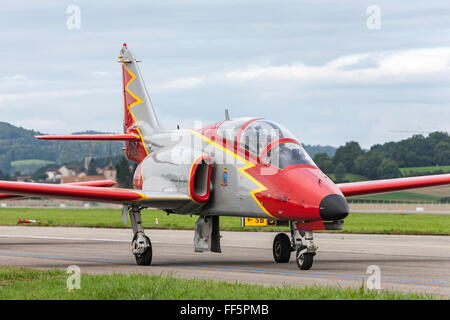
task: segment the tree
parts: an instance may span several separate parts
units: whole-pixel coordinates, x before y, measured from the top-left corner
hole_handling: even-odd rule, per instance
[[[441,141],[434,146],[435,153],[434,151],[435,157],[435,164],[438,165],[449,165],[450,163],[450,143],[445,141]]]
[[[94,176],[98,175],[97,170],[98,167],[96,162],[93,158],[89,163],[87,173],[88,176]]]
[[[36,171],[31,177],[33,181],[45,181],[47,179],[47,175],[45,171],[40,169]]]
[[[328,154],[323,152],[319,153],[317,153],[314,157],[314,161],[319,168],[325,173],[332,173],[334,168],[333,165],[332,161]]]
[[[430,133],[427,139],[431,144],[435,146],[442,141],[450,143],[450,137],[447,132],[441,132],[438,131]]]
[[[384,159],[378,168],[378,175],[380,179],[395,178],[399,177],[399,168],[397,162],[393,160],[389,159]]]
[[[355,168],[354,162],[358,157],[364,153],[360,146],[357,142],[352,141],[345,144],[345,145],[338,148],[332,160],[335,169],[340,162],[344,167],[346,172],[356,173]]]
[[[355,161],[355,165],[356,173],[363,175],[370,179],[378,179],[378,169],[384,158],[383,154],[379,151],[370,151],[358,157]]]
[[[380,144],[373,145],[370,149],[370,151],[379,151],[383,154],[385,158],[391,158],[396,144],[396,142],[387,142],[382,145]]]
[[[396,161],[400,167],[408,167],[425,166],[429,166],[434,165],[433,146],[431,142],[426,138],[422,135],[415,135],[410,138],[397,142],[394,148],[392,155],[392,160]]]
[[[5,181],[10,180],[10,179],[9,175],[5,174],[4,175],[2,171],[0,171],[0,180],[4,180]]]
[[[133,186],[133,178],[132,173],[130,169],[130,165],[128,161],[124,155],[116,165],[117,175],[117,181],[119,186],[125,188],[132,188]]]
[[[335,171],[335,182],[344,182],[344,178],[346,173],[345,166],[344,167],[343,163],[339,163],[336,167],[334,171]]]
[[[10,160],[8,156],[4,154],[0,156],[0,170],[5,173],[7,174],[10,173],[11,169]],[[1,153],[1,149],[0,147],[0,151]],[[1,146],[1,142],[0,144]]]

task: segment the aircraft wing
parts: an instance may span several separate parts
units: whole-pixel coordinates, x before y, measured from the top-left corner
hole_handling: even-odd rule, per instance
[[[87,186],[94,187],[110,187],[115,186],[116,182],[112,180],[97,180],[95,181],[77,182],[73,183],[69,183],[69,185]],[[0,194],[0,199],[12,199],[21,198],[24,196],[9,194]]]
[[[450,184],[450,174],[442,174],[440,175],[436,175],[416,177],[412,177],[391,179],[368,181],[346,183],[338,184],[339,189],[342,191],[343,195],[347,197],[361,195],[390,192],[402,190],[426,187],[441,185]]]
[[[141,205],[156,208],[173,209],[178,208],[192,200],[188,195],[172,192],[148,192],[139,190],[116,188],[111,188],[75,185],[63,184],[56,184],[34,183],[22,182],[0,181],[0,192],[7,194],[26,196],[37,196],[41,197],[73,200],[127,204],[138,203]]]

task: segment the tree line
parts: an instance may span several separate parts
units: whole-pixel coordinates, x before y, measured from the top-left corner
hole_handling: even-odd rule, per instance
[[[336,182],[346,182],[345,175],[349,173],[361,175],[371,179],[381,179],[402,177],[399,168],[408,167],[437,166],[441,166],[450,165],[450,136],[445,132],[434,132],[426,136],[420,135],[416,135],[398,142],[389,142],[372,146],[369,150],[363,150],[360,146],[358,142],[353,141],[347,142],[344,146],[340,146],[332,157],[325,153],[319,153],[315,155],[314,161],[325,174],[334,174]],[[434,174],[443,172],[434,170],[433,172],[422,172],[421,174]],[[418,173],[410,173],[416,175]]]
[[[122,148],[123,142],[101,142],[79,141],[50,141],[38,140],[33,136],[38,135],[42,135],[42,133],[17,127],[5,122],[0,122],[0,171],[6,174],[14,174],[11,171],[11,162],[17,160],[38,159],[52,161],[59,165],[75,160],[82,160],[92,152],[93,157],[105,157],[111,152],[113,156],[123,154]],[[102,133],[94,131],[86,131],[85,133]]]

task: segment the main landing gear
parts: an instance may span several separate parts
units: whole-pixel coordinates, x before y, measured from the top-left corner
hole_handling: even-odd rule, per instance
[[[297,266],[302,270],[308,270],[312,267],[314,254],[315,255],[318,247],[314,245],[313,238],[313,231],[303,231],[296,229],[296,221],[290,221],[291,237],[292,237],[291,241],[285,233],[278,233],[274,239],[273,246],[273,254],[275,262],[280,263],[285,263],[289,262],[292,251],[296,251],[296,258]]]
[[[152,261],[152,246],[149,237],[145,235],[141,225],[141,217],[140,208],[130,207],[128,210],[133,232],[132,247],[132,252],[135,257],[136,261],[138,265],[150,265]]]

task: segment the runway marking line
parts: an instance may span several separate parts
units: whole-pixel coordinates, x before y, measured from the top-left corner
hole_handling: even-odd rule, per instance
[[[112,239],[92,238],[86,238],[66,237],[59,237],[39,236],[34,236],[14,235],[0,235],[0,237],[7,238],[33,238],[38,239],[59,240],[65,240],[86,241],[93,241],[114,242],[120,242],[131,243],[131,241],[129,240]],[[152,241],[152,244],[159,244],[163,242],[156,241]]]

